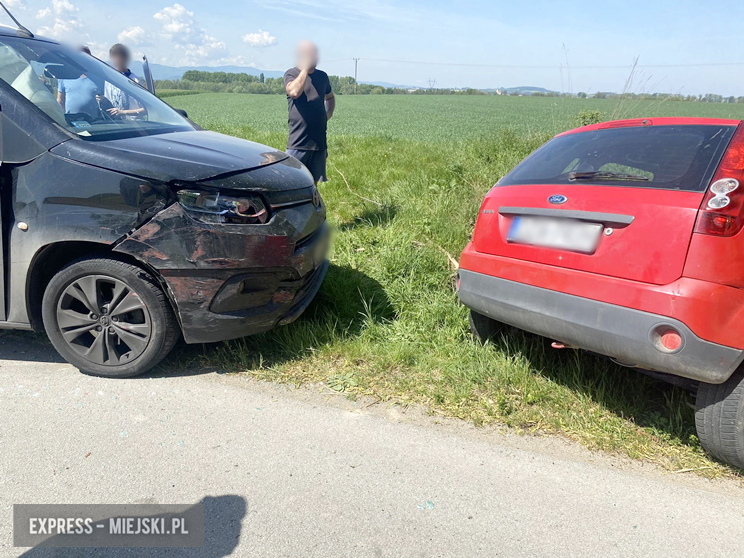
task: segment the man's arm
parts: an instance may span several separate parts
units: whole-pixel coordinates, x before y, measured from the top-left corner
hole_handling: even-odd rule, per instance
[[[134,116],[139,115],[145,113],[146,109],[143,107],[135,109],[122,109],[114,108],[108,109],[108,113],[114,116],[121,115],[126,116],[130,115]]]
[[[66,100],[65,93],[61,91],[58,91],[57,96],[57,101],[58,103],[64,111],[66,108]]]
[[[325,105],[327,116],[327,120],[330,120],[334,114],[336,102],[335,99],[335,95],[331,92],[325,96]]]
[[[303,94],[305,86],[306,81],[309,75],[307,69],[302,69],[297,77],[291,81],[286,84],[285,88],[288,96],[293,99],[297,99]]]

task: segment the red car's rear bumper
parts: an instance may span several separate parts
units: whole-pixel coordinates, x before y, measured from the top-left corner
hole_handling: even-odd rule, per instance
[[[520,260],[478,253],[469,243],[461,257],[460,298],[470,308],[498,320],[566,343],[613,357],[630,364],[712,383],[721,383],[730,376],[744,357],[744,290],[684,277],[667,285],[653,285]],[[681,332],[684,342],[682,349],[672,355],[659,352],[650,340],[649,329],[666,323]]]

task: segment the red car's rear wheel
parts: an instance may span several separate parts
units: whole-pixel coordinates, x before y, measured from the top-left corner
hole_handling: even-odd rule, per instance
[[[699,438],[704,448],[712,455],[718,459],[740,468],[744,469],[744,369],[740,369],[724,384],[716,385],[701,383],[698,390],[696,402],[696,426]]]

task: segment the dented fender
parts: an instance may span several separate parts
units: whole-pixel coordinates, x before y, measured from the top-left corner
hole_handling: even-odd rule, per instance
[[[325,210],[318,210],[310,202],[276,212],[268,223],[263,225],[241,225],[207,224],[194,220],[179,203],[174,203],[115,246],[114,251],[134,257],[159,273],[175,306],[185,339],[189,343],[211,342],[246,336],[273,328],[280,322],[286,323],[299,316],[317,291],[327,268],[326,258],[329,242],[329,231],[325,219]]]
[[[83,242],[112,246],[175,201],[175,196],[166,185],[71,161],[46,152],[29,163],[15,167],[9,172],[11,188],[10,199],[13,221],[8,228],[9,264],[9,290],[11,303],[8,309],[8,320],[17,323],[29,323],[29,311],[26,303],[28,283],[35,262],[47,247],[65,243]],[[22,231],[15,225],[22,222],[28,226]]]

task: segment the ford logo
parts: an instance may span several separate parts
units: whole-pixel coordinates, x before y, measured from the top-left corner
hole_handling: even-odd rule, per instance
[[[550,204],[559,205],[566,203],[568,200],[567,196],[561,195],[553,195],[548,198],[548,201]]]

